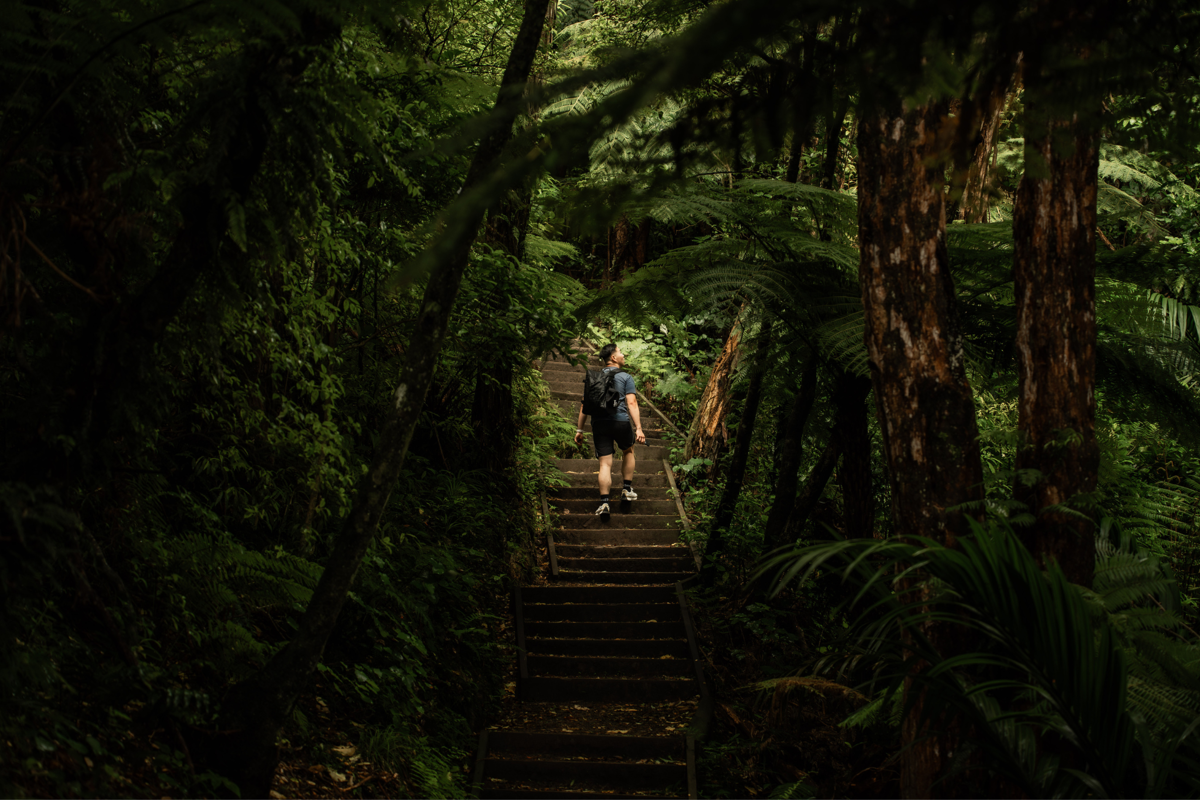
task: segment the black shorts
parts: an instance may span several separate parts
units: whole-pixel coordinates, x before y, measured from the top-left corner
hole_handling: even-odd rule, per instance
[[[623,451],[628,450],[633,447],[635,440],[634,430],[630,421],[626,420],[597,419],[593,416],[592,423],[593,440],[597,457],[614,454],[614,442]]]

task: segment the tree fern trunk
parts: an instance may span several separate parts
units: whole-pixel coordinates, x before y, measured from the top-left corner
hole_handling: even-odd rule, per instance
[[[685,460],[696,458],[706,458],[716,462],[728,438],[725,422],[732,403],[730,384],[733,372],[736,366],[739,352],[740,329],[736,323],[727,335],[721,352],[714,365],[699,402],[696,414],[690,427],[685,452]]]
[[[905,110],[899,98],[887,98],[859,120],[859,197],[860,283],[866,319],[866,339],[892,492],[892,518],[900,536],[929,536],[951,545],[968,530],[965,517],[954,508],[965,501],[982,499],[982,470],[972,393],[966,377],[962,341],[955,318],[954,291],[946,257],[943,171],[937,162],[936,133],[942,114],[935,104]],[[958,738],[947,732],[929,734],[919,719],[922,703],[920,697],[902,725],[901,790],[904,797],[930,797],[935,789],[934,783],[958,748]],[[936,643],[956,634],[947,628],[928,631]],[[954,794],[955,787],[942,783],[936,791]]]
[[[831,434],[826,446],[810,472],[800,493],[795,499],[779,542],[779,546],[793,544],[799,538],[818,504],[841,456],[841,438],[835,428]]]
[[[764,532],[764,538],[768,549],[773,549],[787,543],[782,538],[796,500],[799,472],[802,463],[804,430],[816,399],[817,360],[814,355],[805,366],[799,392],[790,404],[782,441],[777,454],[778,475],[774,488],[774,497]]]
[[[225,734],[213,760],[216,768],[240,787],[242,796],[267,797],[277,760],[276,737],[297,695],[308,686],[382,516],[401,470],[435,370],[467,261],[469,250],[482,222],[482,212],[467,222],[454,248],[429,277],[420,312],[407,349],[393,403],[368,470],[360,482],[355,499],[294,637],[259,671],[233,688],[222,703],[219,727]],[[480,140],[465,181],[466,188],[480,184],[493,170],[511,133],[522,89],[528,78],[543,28],[548,0],[527,0],[496,102],[500,114],[492,129]]]
[[[1007,98],[1003,97],[990,108],[986,114],[980,132],[980,139],[975,149],[967,177],[961,205],[964,220],[971,224],[986,223],[988,219],[989,196],[992,171],[994,167],[997,152],[996,139],[1004,114]]]
[[[622,214],[614,226],[613,231],[612,280],[622,280],[634,272],[638,266],[637,261],[635,227],[631,222],[627,214]]]
[[[732,522],[742,490],[758,413],[761,404],[763,385],[767,369],[767,352],[770,348],[770,338],[760,344],[758,363],[750,381],[742,417],[738,425],[735,448],[728,470],[725,485],[706,545],[706,555],[716,555],[723,550],[726,530]]]
[[[1096,439],[1094,386],[1096,351],[1095,288],[1095,246],[1098,155],[1097,137],[1079,118],[1047,120],[1026,134],[1026,170],[1018,191],[1014,212],[1015,272],[1020,445],[1016,461],[1017,470],[1036,469],[1041,476],[1030,486],[1018,480],[1013,494],[1034,512],[1095,492],[1099,455]],[[1092,521],[1061,513],[1040,513],[1035,524],[1021,532],[1024,543],[1040,560],[1056,559],[1073,582],[1090,586],[1095,553]],[[1038,125],[1035,107],[1031,125]]]

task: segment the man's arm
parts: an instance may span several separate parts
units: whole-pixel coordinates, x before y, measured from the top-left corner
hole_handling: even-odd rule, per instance
[[[581,402],[577,419],[577,428],[574,441],[578,443],[583,436],[582,428],[586,417],[584,410],[582,400]]]
[[[636,394],[630,393],[625,395],[626,404],[629,416],[634,426],[636,441],[641,444],[645,444],[646,440],[640,421],[640,410],[638,406]]]

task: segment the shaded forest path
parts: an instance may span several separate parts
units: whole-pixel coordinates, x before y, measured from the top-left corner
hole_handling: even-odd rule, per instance
[[[695,664],[696,646],[679,582],[695,574],[695,559],[678,537],[684,522],[674,492],[661,418],[643,402],[640,415],[648,443],[636,446],[637,470],[632,484],[639,498],[631,504],[613,501],[611,521],[604,523],[594,513],[598,505],[597,459],[581,457],[557,460],[570,485],[550,490],[549,504],[557,510],[557,523],[548,535],[548,566],[542,584],[517,587],[513,595],[519,661],[517,704],[506,718],[481,734],[475,778],[481,797],[695,797],[694,745],[683,732],[695,714],[700,687]],[[562,411],[574,422],[580,400],[584,369],[559,358],[541,362],[543,376]],[[614,459],[615,498],[620,492],[620,458]],[[584,429],[590,449],[590,423]]]

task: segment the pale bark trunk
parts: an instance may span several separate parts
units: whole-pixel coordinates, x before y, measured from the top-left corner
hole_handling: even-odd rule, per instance
[[[1002,97],[986,110],[979,137],[967,177],[961,205],[963,212],[963,219],[970,224],[986,223],[988,219],[988,210],[990,199],[992,171],[995,165],[996,151],[996,139],[1003,117],[1007,99]]]
[[[312,597],[300,621],[296,634],[260,671],[234,687],[222,703],[220,728],[225,732],[215,751],[213,767],[239,785],[243,796],[265,797],[269,792],[277,759],[276,737],[297,695],[307,687],[333,630],[363,558],[373,538],[403,464],[433,376],[466,265],[470,248],[483,222],[482,211],[469,220],[445,261],[430,274],[416,325],[409,342],[390,413],[381,432],[380,441]],[[530,72],[542,30],[548,0],[527,0],[522,21],[501,84],[496,106],[501,113],[494,126],[482,139],[470,164],[464,188],[476,187],[494,171],[502,150],[511,135],[521,93]]]
[[[770,342],[769,338],[760,345],[760,352],[750,383],[741,419],[738,425],[734,452],[727,471],[726,482],[710,531],[706,546],[706,555],[716,555],[723,550],[725,531],[732,522],[743,485],[758,413],[761,403],[764,379],[767,371],[767,361]]]
[[[740,335],[740,329],[736,323],[727,336],[721,352],[714,365],[698,405],[697,411],[690,428],[685,449],[685,460],[696,458],[707,458],[716,463],[728,439],[728,432],[725,426],[725,420],[730,410],[732,402],[730,383],[738,359]]]

